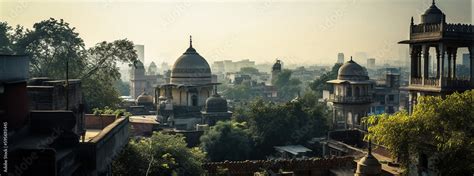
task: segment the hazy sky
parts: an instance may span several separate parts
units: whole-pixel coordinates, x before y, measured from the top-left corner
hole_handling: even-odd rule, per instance
[[[110,0],[94,1],[90,0],[74,1],[58,0],[54,1],[36,0],[32,1],[14,0],[0,0],[0,21],[6,21],[11,25],[21,25],[31,29],[34,23],[51,17],[64,20],[72,25],[84,40],[88,48],[98,42],[126,38],[137,44],[144,44],[146,63],[153,61],[161,63],[165,61],[171,64],[188,48],[189,35],[193,36],[193,47],[211,63],[216,60],[230,59],[234,60],[249,59],[257,61],[257,63],[272,62],[277,58],[283,59],[285,63],[309,64],[320,63],[326,64],[336,62],[337,52],[344,52],[347,57],[358,52],[367,52],[369,57],[380,59],[389,59],[394,63],[408,46],[398,45],[397,42],[408,38],[410,17],[414,16],[416,24],[420,21],[419,17],[431,4],[431,0],[286,0],[221,0],[217,1],[193,0],[175,1],[171,0],[151,1],[140,0],[136,1]],[[448,23],[472,23],[474,5],[470,0],[437,0],[437,5],[446,14]]]

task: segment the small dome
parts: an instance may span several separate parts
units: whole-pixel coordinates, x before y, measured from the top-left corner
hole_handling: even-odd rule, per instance
[[[148,93],[143,92],[143,93],[139,95],[136,99],[136,101],[138,104],[143,103],[153,103],[153,96],[146,94]]]
[[[206,84],[211,83],[212,79],[210,67],[207,61],[201,56],[200,56],[192,46],[192,41],[190,41],[190,46],[183,55],[178,58],[174,64],[171,73],[171,78],[170,82],[173,84],[186,84],[191,85]]]
[[[138,69],[144,69],[144,64],[139,60],[137,60],[135,64],[135,68]]]
[[[352,57],[351,60],[348,61],[341,66],[338,71],[338,75],[337,79],[342,80],[366,80],[370,79],[368,77],[367,71],[361,66],[352,60]]]
[[[222,98],[219,94],[216,93],[214,94],[206,100],[205,111],[206,112],[228,112],[227,102],[226,99]]]
[[[357,167],[355,175],[357,176],[362,175],[378,175],[382,173],[382,167],[379,161],[372,155],[371,143],[369,140],[368,154],[364,157],[357,163]]]
[[[432,5],[426,10],[424,14],[421,15],[421,22],[425,24],[431,24],[435,23],[438,24],[442,22],[445,18],[445,16],[443,12],[437,7],[434,1],[433,1]]]

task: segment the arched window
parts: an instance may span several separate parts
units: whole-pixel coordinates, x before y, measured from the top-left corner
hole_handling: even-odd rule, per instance
[[[198,99],[197,95],[192,95],[191,98],[192,102],[192,106],[198,106]]]
[[[346,93],[347,97],[351,97],[352,95],[352,89],[350,85],[347,87],[347,92]]]

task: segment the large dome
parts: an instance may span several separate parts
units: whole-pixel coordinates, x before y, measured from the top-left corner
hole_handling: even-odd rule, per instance
[[[432,5],[426,10],[424,14],[421,15],[421,22],[425,24],[431,24],[435,23],[438,24],[445,19],[445,15],[444,14],[436,5],[434,1],[433,1]]]
[[[190,46],[183,55],[178,58],[174,64],[172,69],[170,82],[173,84],[197,85],[202,84],[206,84],[211,83],[212,78],[211,77],[211,72],[210,67],[207,61],[201,56],[197,52],[192,46],[192,42],[190,39]]]
[[[338,75],[337,79],[342,80],[366,80],[370,79],[368,77],[367,71],[361,66],[352,60],[352,57],[351,60],[348,61],[341,66],[338,71]]]

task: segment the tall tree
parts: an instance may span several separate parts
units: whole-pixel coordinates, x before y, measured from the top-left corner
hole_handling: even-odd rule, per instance
[[[278,74],[276,79],[274,79],[273,86],[274,84],[278,91],[278,97],[283,100],[290,100],[294,98],[299,92],[301,90],[300,86],[301,82],[300,80],[295,78],[291,78],[292,72],[293,71],[289,70],[285,69]]]
[[[332,67],[331,71],[327,72],[314,81],[315,82],[310,83],[310,88],[315,92],[318,97],[321,97],[322,95],[323,90],[332,90],[332,85],[326,83],[327,81],[332,80],[337,78],[338,71],[342,64],[338,63],[337,63]]]
[[[400,112],[393,115],[381,115],[367,117],[366,122],[370,125],[368,138],[372,139],[386,147],[391,151],[392,155],[397,157],[407,169],[410,163],[416,163],[416,156],[423,154],[436,158],[434,165],[441,175],[469,175],[474,173],[474,90],[461,93],[455,93],[446,97],[446,100],[439,97],[427,96],[418,98],[418,103],[414,108],[414,112],[410,115],[406,112]]]
[[[160,176],[179,175],[200,176],[203,172],[201,166],[206,154],[198,148],[190,148],[186,147],[186,143],[182,135],[170,135],[155,131],[151,138],[142,138],[136,141],[132,139],[125,148],[113,162],[112,166],[113,174],[116,175],[156,175]]]
[[[10,34],[12,30],[12,27],[10,26],[5,22],[0,22],[0,54],[11,54],[12,52],[11,46],[12,48],[11,38]]]
[[[241,123],[229,121],[224,122],[220,121],[204,134],[200,139],[202,148],[207,154],[211,161],[238,160],[243,160],[248,159],[252,147],[248,132],[245,128],[244,123]]]

